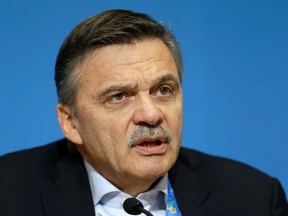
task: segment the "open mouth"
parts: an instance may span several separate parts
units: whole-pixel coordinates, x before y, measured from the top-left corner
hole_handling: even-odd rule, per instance
[[[133,148],[136,147],[142,149],[156,149],[165,146],[167,147],[167,144],[169,144],[171,140],[171,134],[162,127],[158,125],[154,127],[148,127],[144,125],[140,125],[138,129],[139,130],[134,131],[134,132],[131,137],[128,146],[129,148]]]
[[[138,152],[139,154],[148,156],[153,155],[164,155],[168,148],[168,142],[170,142],[163,137],[159,137],[155,139],[148,138],[140,140],[139,141],[139,142],[133,144],[131,147],[132,148]]]
[[[146,137],[138,140],[134,142],[131,142],[129,145],[130,149],[132,147],[140,146],[138,147],[148,147],[152,148],[153,147],[160,146],[160,145],[165,143],[167,144],[170,140],[167,138],[163,136],[160,136],[156,137]]]
[[[138,146],[147,147],[152,147],[161,145],[163,142],[159,140],[154,140],[156,141],[145,141],[138,144]]]

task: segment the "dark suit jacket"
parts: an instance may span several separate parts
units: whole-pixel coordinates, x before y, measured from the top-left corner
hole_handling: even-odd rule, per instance
[[[69,147],[68,141],[64,139],[46,146],[7,155],[0,158],[0,216],[95,216],[91,192],[87,175],[82,159],[76,151]],[[178,159],[174,167],[168,174],[181,211],[184,216],[279,216],[288,216],[287,203],[284,192],[278,181],[246,165],[226,159],[211,156],[195,151],[182,148]]]

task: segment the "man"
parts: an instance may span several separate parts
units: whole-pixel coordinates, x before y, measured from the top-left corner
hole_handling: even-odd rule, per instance
[[[156,215],[215,216],[225,215],[264,216],[288,216],[287,204],[284,192],[278,181],[248,166],[226,159],[211,156],[191,150],[180,148],[182,125],[182,93],[181,84],[183,67],[180,51],[174,36],[164,27],[146,15],[125,10],[111,10],[92,17],[82,22],[71,32],[60,49],[55,68],[55,78],[59,102],[57,109],[59,123],[66,138],[45,146],[3,156],[0,160],[0,216],[33,215],[38,216],[83,215],[87,216],[128,215],[123,209],[123,201],[130,197],[137,197],[143,204],[145,209]]]

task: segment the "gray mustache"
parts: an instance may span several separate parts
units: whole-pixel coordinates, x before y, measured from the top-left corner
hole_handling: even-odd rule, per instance
[[[171,133],[167,131],[161,126],[151,127],[143,125],[141,125],[138,130],[135,131],[132,135],[130,139],[130,141],[128,145],[129,148],[133,147],[135,144],[144,139],[150,137],[157,136],[161,136],[165,137],[165,142],[169,143],[171,140]]]

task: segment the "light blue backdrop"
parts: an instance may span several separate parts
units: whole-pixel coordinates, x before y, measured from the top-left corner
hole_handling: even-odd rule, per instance
[[[0,125],[0,154],[16,150],[44,144],[62,137],[56,117],[55,107],[57,102],[53,78],[54,62],[61,43],[73,27],[84,18],[107,9],[116,8],[130,9],[148,13],[154,18],[171,26],[179,40],[184,54],[185,72],[183,87],[185,99],[184,108],[184,136],[182,145],[209,153],[236,159],[250,164],[281,180],[287,194],[288,190],[288,34],[288,0],[187,0],[160,0],[156,1],[142,0],[113,0],[109,1],[91,0],[31,0],[27,1],[17,0],[0,0],[0,62],[0,96],[1,100]]]

